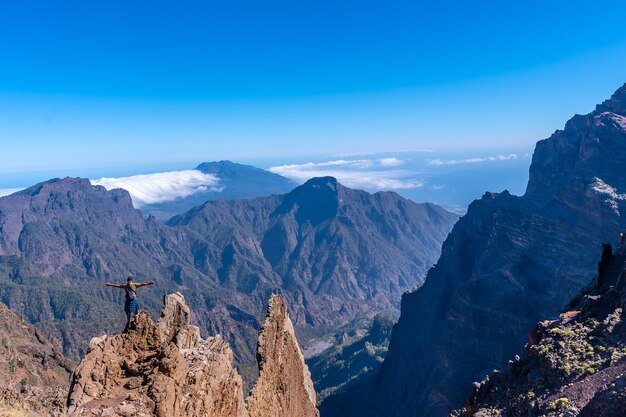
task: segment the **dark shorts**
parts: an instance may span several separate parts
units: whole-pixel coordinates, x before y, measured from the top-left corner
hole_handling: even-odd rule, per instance
[[[135,298],[135,300],[127,301],[126,301],[124,310],[127,314],[136,315],[138,312],[139,307],[138,302]]]

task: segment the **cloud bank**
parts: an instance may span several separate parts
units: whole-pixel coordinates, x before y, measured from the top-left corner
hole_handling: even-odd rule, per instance
[[[0,197],[6,196],[22,190],[25,188],[8,188],[6,189],[0,189]]]
[[[393,169],[389,169],[404,164],[404,161],[396,158],[384,158],[380,159],[338,160],[316,163],[292,164],[272,167],[268,170],[300,183],[304,182],[313,177],[332,176],[336,178],[343,184],[352,188],[362,188],[376,190],[394,190],[419,188],[423,186],[422,181],[409,177],[415,173],[410,171]]]
[[[125,189],[129,192],[136,207],[170,201],[189,196],[199,192],[210,191],[220,191],[224,188],[219,186],[219,178],[210,174],[206,174],[196,170],[184,170],[124,177],[112,178],[103,177],[103,178],[90,180],[93,185],[99,185],[103,186],[108,190],[119,188]]]
[[[501,161],[517,159],[518,155],[516,154],[511,154],[507,155],[490,156],[479,158],[472,158],[456,160],[447,160],[435,159],[428,161],[428,165],[433,166],[451,165],[462,164],[469,164],[486,162],[495,161]]]

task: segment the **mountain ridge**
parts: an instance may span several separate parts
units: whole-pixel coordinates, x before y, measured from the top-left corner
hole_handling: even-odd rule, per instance
[[[298,226],[305,234],[291,234],[297,223],[292,213],[271,214],[287,196],[283,195],[247,200],[209,202],[179,218],[181,224],[165,225],[152,218],[145,219],[132,205],[129,194],[121,189],[108,191],[85,180],[68,178],[39,184],[19,194],[0,198],[0,299],[39,328],[70,356],[76,358],[84,353],[86,340],[95,334],[115,332],[116,323],[123,323],[122,293],[104,288],[103,283],[132,274],[139,280],[157,280],[158,286],[140,290],[140,302],[152,314],[159,312],[160,294],[181,291],[195,312],[193,318],[204,334],[220,334],[232,344],[238,366],[254,360],[254,341],[267,297],[279,288],[289,304],[295,327],[337,326],[361,315],[374,314],[396,303],[402,291],[416,284],[438,253],[438,246],[457,217],[435,206],[422,206],[393,194],[375,196],[364,192],[345,189],[348,194],[355,197],[347,207],[356,212],[371,211],[372,217],[368,224],[345,223],[349,217],[328,220],[322,226],[306,221]],[[402,217],[406,223],[386,235],[371,225],[393,215]],[[384,242],[381,258],[360,256],[360,250],[369,247],[368,252],[377,256],[378,241]],[[324,258],[316,252],[317,244],[337,250]],[[354,271],[348,268],[352,259],[360,259],[366,266]],[[330,288],[343,288],[343,292],[330,296],[323,294]],[[368,239],[359,245],[358,235],[367,235]],[[402,253],[396,249],[401,245],[411,247]],[[351,297],[358,297],[359,303],[350,302]],[[404,225],[415,222],[412,230]]]

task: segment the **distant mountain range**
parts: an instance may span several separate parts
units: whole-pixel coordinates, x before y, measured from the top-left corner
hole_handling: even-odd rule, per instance
[[[402,293],[419,285],[439,253],[441,244],[457,219],[455,215],[433,204],[417,204],[392,192],[369,193],[344,187],[331,177],[313,179],[289,193],[250,200],[210,201],[163,224],[133,208],[130,195],[122,189],[107,190],[84,179],[70,178],[51,180],[0,199],[0,300],[26,318],[58,343],[72,359],[84,354],[88,338],[102,333],[118,331],[125,321],[121,307],[122,291],[105,288],[106,281],[118,281],[131,273],[137,280],[154,279],[158,285],[139,290],[141,304],[155,315],[159,310],[163,293],[182,292],[195,312],[194,320],[205,333],[220,334],[230,341],[240,366],[254,363],[257,333],[267,297],[273,293],[281,292],[290,306],[292,320],[297,327],[329,331],[357,318],[370,317],[381,311],[397,308]]]
[[[255,167],[223,160],[218,162],[207,162],[199,164],[195,169],[203,173],[217,177],[219,190],[209,189],[196,192],[188,196],[171,201],[144,205],[139,208],[148,215],[153,215],[157,220],[166,221],[175,215],[184,213],[194,207],[200,205],[209,200],[224,200],[249,199],[287,193],[298,185],[294,182],[280,175]]]
[[[626,229],[626,90],[626,84],[589,114],[575,116],[549,138],[538,143],[534,154],[526,193],[519,198],[508,193],[488,193],[470,205],[467,213],[456,225],[444,243],[441,257],[418,290],[403,296],[400,320],[394,327],[388,353],[379,374],[373,382],[358,386],[346,395],[329,400],[322,408],[323,416],[447,416],[451,410],[462,406],[470,392],[472,381],[480,380],[494,368],[505,368],[508,360],[520,352],[530,328],[541,319],[555,318],[568,301],[584,286],[595,272],[601,244],[610,243],[617,247],[620,231]]]

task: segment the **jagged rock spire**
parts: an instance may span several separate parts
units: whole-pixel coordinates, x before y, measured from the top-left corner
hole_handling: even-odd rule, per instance
[[[297,342],[293,326],[288,314],[284,299],[276,294],[270,298],[266,317],[259,335],[257,351],[257,357],[259,364],[260,377],[247,401],[250,417],[310,417],[320,416],[316,406],[316,396],[310,374]]]
[[[283,299],[278,296],[271,297],[266,319],[259,336],[258,358],[261,375],[248,401],[244,402],[242,380],[233,366],[233,354],[228,344],[220,336],[202,339],[196,326],[190,325],[190,310],[180,293],[165,296],[161,317],[155,325],[145,310],[138,313],[128,332],[110,337],[106,335],[91,341],[88,354],[74,372],[68,400],[68,414],[75,416],[96,416],[103,415],[177,417],[319,417],[315,404],[316,398],[309,372],[305,364]]]

